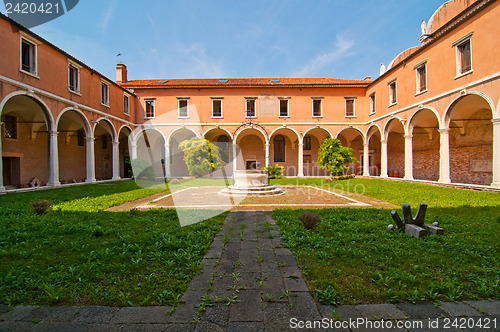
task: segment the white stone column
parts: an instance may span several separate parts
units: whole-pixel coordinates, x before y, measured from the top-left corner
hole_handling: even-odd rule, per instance
[[[232,153],[233,177],[235,176],[237,168],[237,148],[236,141],[233,141],[232,146]]]
[[[406,135],[405,138],[405,153],[404,151],[405,159],[405,172],[404,179],[409,180],[413,180],[413,165],[412,144],[412,135]]]
[[[387,144],[387,140],[381,140],[381,164],[380,177],[383,178],[388,178],[388,161]]]
[[[304,166],[303,159],[303,142],[300,142],[298,145],[298,171],[297,176],[300,177],[304,177],[304,173],[303,170]]]
[[[364,145],[363,160],[363,176],[368,176],[370,175],[369,170],[370,165],[369,164],[369,143],[365,143]]]
[[[450,168],[449,145],[449,133],[450,129],[440,129],[440,155],[439,174],[439,178],[438,182],[445,183],[451,183],[450,176]]]
[[[266,141],[265,146],[265,167],[269,167],[269,163],[270,149],[270,145],[269,141]]]
[[[0,136],[0,193],[6,192],[5,191],[5,187],[3,181],[3,163],[2,158],[1,158],[3,154],[2,153],[2,140]],[[2,124],[0,121],[0,125]],[[1,129],[0,132],[1,134]]]
[[[500,118],[492,119],[493,125],[493,168],[492,173],[493,171],[493,177],[491,185],[493,187],[500,188]]]
[[[120,171],[119,152],[119,142],[112,141],[112,174],[113,172],[112,180],[119,180],[120,178]]]
[[[166,178],[170,178],[171,177],[170,162],[170,153],[169,144],[165,144],[164,147],[164,158],[165,176]]]
[[[59,170],[58,147],[58,131],[50,131],[48,139],[49,148],[48,169],[48,186],[53,186],[55,187],[60,186],[59,177]]]
[[[130,158],[133,159],[137,159],[137,146],[135,141],[133,142],[129,142],[130,146],[129,150],[130,154]]]
[[[96,181],[95,176],[95,165],[94,144],[94,137],[87,137],[86,140],[86,163],[87,175],[86,182],[88,183],[92,183]]]

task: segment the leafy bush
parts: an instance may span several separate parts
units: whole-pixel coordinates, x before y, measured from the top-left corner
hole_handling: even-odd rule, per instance
[[[131,162],[132,167],[135,180],[136,179],[140,179],[144,178],[149,180],[153,180],[156,178],[154,169],[153,165],[149,162],[143,159],[139,158],[137,159],[132,159]]]
[[[317,164],[323,169],[325,169],[333,174],[338,175],[342,174],[343,170],[347,168],[347,163],[359,163],[353,155],[353,151],[352,148],[342,146],[341,141],[338,139],[326,138],[322,143],[319,149],[318,153],[318,157]]]
[[[283,178],[283,173],[284,167],[276,164],[276,165],[265,167],[260,168],[263,170],[267,170],[268,172],[268,178],[271,179],[279,179]]]
[[[179,148],[184,152],[184,160],[191,176],[202,176],[222,167],[224,163],[221,157],[220,149],[216,145],[212,144],[206,139],[198,137],[194,137],[179,144]]]
[[[334,176],[333,175],[332,180],[345,180],[355,178],[355,174],[349,174],[347,175]]]
[[[36,201],[31,204],[31,206],[36,214],[39,215],[43,215],[48,213],[51,209],[53,204],[50,202],[46,200],[42,200],[40,201]]]
[[[302,222],[306,230],[311,230],[315,229],[318,223],[321,222],[321,218],[319,214],[318,213],[308,212],[302,212],[298,217],[298,219]]]

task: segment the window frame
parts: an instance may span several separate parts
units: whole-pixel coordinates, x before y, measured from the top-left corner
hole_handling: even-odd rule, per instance
[[[145,110],[144,117],[146,119],[154,119],[156,114],[155,113],[155,98],[145,98],[144,101],[144,112]],[[148,117],[148,108],[153,108],[152,109],[152,112],[149,112],[150,115]],[[149,104],[149,107],[148,106]]]
[[[273,140],[273,157],[274,163],[283,162],[281,163],[286,163],[286,139],[283,135],[279,134],[275,136]],[[282,144],[283,149],[282,153],[276,153],[278,147],[279,148],[281,145]],[[279,138],[280,136],[283,140],[279,142],[280,144],[280,146],[279,147],[276,143],[277,138]],[[279,160],[277,160],[277,156],[280,157],[282,156],[283,158]]]
[[[186,119],[189,118],[189,97],[177,97],[178,101],[178,118],[182,119]],[[185,115],[181,115],[181,110],[184,108],[185,108]],[[181,107],[181,102],[185,102],[187,106],[183,107]]]
[[[23,73],[31,76],[35,78],[39,79],[38,72],[38,49],[37,47],[40,43],[27,34],[21,32],[20,41],[20,64],[19,71]],[[32,47],[33,51],[31,56],[33,57],[32,62],[29,66],[30,70],[25,70],[23,67],[23,44],[24,42]],[[32,66],[34,70],[31,70]]]
[[[223,118],[222,102],[223,98],[224,97],[211,97],[212,103],[212,118],[219,119]],[[215,107],[215,102],[219,102],[220,104],[220,115],[216,116],[214,112],[215,110],[214,105]]]
[[[422,61],[416,65],[414,67],[416,75],[416,94],[414,95],[418,95],[424,93],[428,91],[428,86],[427,81],[428,83],[427,76],[427,59],[423,61]],[[424,88],[422,88],[422,77],[421,70],[424,69],[424,73],[425,83]]]
[[[4,132],[3,136],[5,139],[16,140],[18,139],[18,125],[17,116],[13,115],[6,114],[5,116],[4,114],[3,124],[4,128]],[[7,127],[7,120],[8,118],[13,120],[13,128],[14,128],[13,132],[11,136],[7,136],[8,132]]]
[[[311,151],[312,149],[312,137],[308,135],[306,136],[304,136],[303,145],[303,150],[306,151]]]
[[[109,88],[110,84],[102,80],[101,81],[101,105],[105,106],[109,108]],[[104,95],[104,91],[106,91],[106,92]],[[105,89],[102,88],[106,87],[105,88]],[[104,98],[105,97],[107,98]]]
[[[389,92],[389,107],[390,107],[397,104],[397,79],[394,79],[388,82]],[[394,85],[394,89],[393,87]]]
[[[279,101],[278,106],[278,116],[281,118],[288,118],[290,117],[289,110],[289,98],[278,98]],[[281,104],[282,102],[286,103],[286,115],[282,115],[281,111],[282,109]]]
[[[355,103],[356,97],[344,97],[345,99],[345,117],[348,118],[355,118],[356,116]],[[351,102],[352,100],[352,115],[348,115],[347,113],[348,103]]]
[[[323,101],[324,97],[311,97],[312,99],[312,117],[315,118],[322,118],[323,116]],[[315,115],[315,102],[319,102],[319,109],[320,115]]]
[[[81,96],[80,89],[80,72],[81,66],[80,66],[74,62],[68,59],[68,91],[70,92]],[[71,71],[72,69],[76,70],[76,86],[75,90],[71,90]],[[109,96],[109,88],[108,90],[108,98]]]
[[[472,49],[472,39],[473,31],[469,32],[469,33],[457,40],[452,44],[455,49],[456,57],[456,74],[455,79],[456,79],[469,74],[473,72],[473,67],[472,62],[473,64]],[[466,45],[468,45],[469,70],[464,71],[463,62],[463,54],[460,48]]]
[[[376,92],[374,92],[369,95],[370,108],[369,115],[375,114],[376,112]]]
[[[245,97],[245,118],[256,118],[257,116],[257,101],[256,103],[257,97]],[[249,103],[253,103],[253,115],[248,115],[248,107]]]
[[[130,116],[130,96],[126,94],[124,94],[123,97],[123,113],[126,115]]]

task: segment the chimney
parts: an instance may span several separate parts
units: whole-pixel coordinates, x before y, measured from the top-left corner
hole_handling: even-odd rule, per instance
[[[116,82],[119,83],[123,83],[127,82],[127,68],[125,64],[121,63],[118,63],[116,67]]]

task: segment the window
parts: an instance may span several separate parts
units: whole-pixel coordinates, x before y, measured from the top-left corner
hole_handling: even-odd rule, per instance
[[[288,117],[288,100],[286,99],[280,99],[279,103],[280,107],[279,114],[280,117]]]
[[[274,162],[285,162],[285,138],[281,135],[277,135],[274,139]]]
[[[311,136],[306,136],[305,135],[304,140],[303,146],[304,150],[311,150]]]
[[[13,116],[6,115],[4,118],[4,124],[5,134],[4,132],[5,138],[16,139],[17,139],[17,117]]]
[[[469,38],[468,40],[458,45],[457,45],[459,72],[458,74],[464,74],[472,70],[471,63],[471,43]]]
[[[247,99],[246,102],[246,117],[254,117],[256,116],[255,107],[255,99]]]
[[[427,91],[427,76],[426,65],[426,61],[423,61],[415,66],[416,74],[416,78],[417,94],[423,92]]]
[[[21,40],[21,67],[22,71],[35,75],[37,75],[37,70],[36,49],[36,45],[33,43],[26,40],[23,37]]]
[[[322,100],[320,99],[313,99],[313,117],[321,117],[322,115]]]
[[[179,106],[178,113],[178,117],[182,118],[186,118],[189,116],[188,111],[188,100],[186,99],[179,99],[179,101],[178,108]]]
[[[145,117],[148,118],[154,118],[155,116],[155,100],[145,100]]]
[[[123,102],[123,106],[124,114],[128,115],[130,114],[129,97],[125,95],[124,94]]]
[[[354,98],[346,98],[345,115],[347,117],[353,117],[355,116],[354,103]]]
[[[84,146],[85,141],[85,137],[84,130],[81,129],[77,131],[77,145],[80,146]]]
[[[375,105],[375,101],[376,101],[375,97],[375,93],[372,93],[370,96],[370,114],[372,114],[376,112]]]
[[[71,64],[69,64],[69,90],[76,93],[79,93],[80,89],[79,80],[79,68]]]
[[[396,80],[393,80],[393,81],[389,83],[389,89],[390,105],[396,104],[397,102],[397,89]]]
[[[213,99],[212,102],[212,117],[217,118],[221,118],[222,116],[222,100],[220,99]]]
[[[105,134],[101,136],[102,138],[102,149],[105,150],[107,149],[107,142],[108,142],[107,138],[108,138],[106,134]]]
[[[101,85],[101,104],[108,106],[109,104],[109,87],[106,83],[102,82]]]

